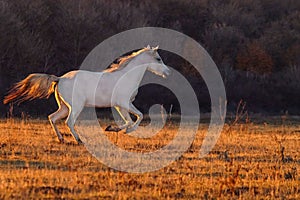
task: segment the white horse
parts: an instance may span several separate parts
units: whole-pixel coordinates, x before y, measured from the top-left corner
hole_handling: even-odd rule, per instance
[[[31,74],[26,78],[15,85],[4,99],[4,103],[13,102],[22,102],[26,100],[31,100],[37,98],[48,98],[54,92],[59,109],[48,117],[51,125],[55,132],[60,142],[65,142],[56,125],[57,120],[67,117],[66,123],[75,139],[78,143],[82,143],[74,128],[75,122],[80,113],[85,106],[96,107],[114,107],[118,112],[124,121],[124,125],[117,127],[108,126],[105,130],[112,131],[119,131],[126,128],[126,133],[133,131],[137,128],[144,115],[132,104],[138,91],[137,90],[146,70],[150,71],[160,76],[165,77],[169,75],[170,70],[163,62],[157,52],[158,48],[151,48],[149,46],[127,56],[120,58],[118,64],[113,64],[107,69],[101,72],[93,72],[81,70],[73,71],[67,73],[60,77],[46,74]],[[129,113],[135,115],[137,119],[133,122]]]

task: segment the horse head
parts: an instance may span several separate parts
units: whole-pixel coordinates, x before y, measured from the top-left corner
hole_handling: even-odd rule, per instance
[[[152,47],[152,48],[148,45],[145,49],[147,50],[142,54],[146,55],[147,66],[147,70],[151,72],[164,78],[165,78],[170,74],[171,70],[165,65],[160,56],[158,53],[158,50],[159,46],[155,47]]]

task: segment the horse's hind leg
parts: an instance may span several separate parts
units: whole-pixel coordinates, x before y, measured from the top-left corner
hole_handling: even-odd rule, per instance
[[[75,130],[74,127],[76,120],[78,117],[84,106],[84,104],[80,104],[80,105],[73,106],[69,106],[69,114],[67,118],[66,123],[70,130],[73,136],[77,142],[78,144],[82,144],[82,142]]]
[[[57,103],[59,107],[57,111],[49,115],[48,118],[51,125],[57,136],[59,141],[62,142],[64,142],[63,136],[62,136],[57,127],[55,123],[57,122],[57,120],[64,118],[68,115],[68,108],[64,102],[62,101],[61,100],[57,94],[56,92],[55,96],[57,101]]]
[[[61,119],[66,117],[68,113],[68,108],[65,106],[60,107],[56,112],[55,112],[48,116],[50,123],[56,134],[60,142],[64,142],[63,136],[62,136],[57,127],[55,123],[56,123],[57,120]]]

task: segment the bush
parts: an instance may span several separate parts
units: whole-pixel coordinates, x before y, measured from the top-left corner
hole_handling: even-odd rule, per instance
[[[252,42],[247,45],[245,49],[238,53],[236,60],[237,60],[237,68],[240,69],[251,72],[259,74],[267,74],[272,72],[273,66],[273,62],[271,57],[259,43],[256,42]]]

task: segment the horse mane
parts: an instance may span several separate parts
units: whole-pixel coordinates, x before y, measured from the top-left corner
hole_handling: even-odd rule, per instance
[[[118,71],[126,67],[129,62],[134,58],[140,54],[150,49],[148,48],[144,48],[137,51],[132,53],[132,54],[125,56],[121,57],[118,59],[118,63],[114,63],[109,66],[108,68],[103,71],[104,72],[109,72],[109,73],[113,72]]]

